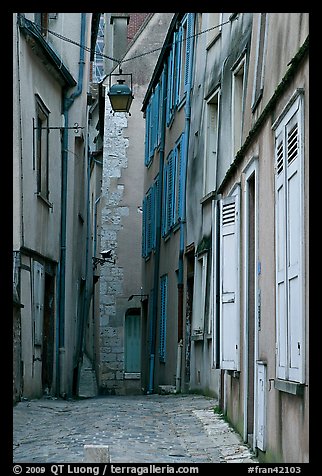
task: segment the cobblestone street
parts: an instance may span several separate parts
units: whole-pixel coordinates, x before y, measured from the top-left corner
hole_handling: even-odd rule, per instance
[[[68,401],[48,398],[20,402],[13,408],[13,455],[15,463],[84,463],[84,445],[108,445],[111,463],[249,463],[257,462],[250,450],[242,441],[239,435],[213,410],[218,401],[199,395],[144,395],[140,396],[115,396],[99,397]]]

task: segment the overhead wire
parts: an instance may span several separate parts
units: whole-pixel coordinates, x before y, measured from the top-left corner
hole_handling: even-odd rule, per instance
[[[161,50],[164,48],[170,47],[173,43],[172,42],[167,44],[149,51],[124,59],[117,59],[103,53],[95,51],[95,55],[98,56],[103,57],[119,64],[127,62]],[[229,23],[237,19],[238,19],[238,15],[233,18],[214,26],[193,34],[186,38],[177,40],[175,43],[180,43],[184,41],[198,36],[220,27]],[[92,48],[86,46],[60,34],[49,29],[45,30],[52,35],[62,40],[84,49],[85,51],[92,52]],[[37,24],[33,22],[35,26],[39,28]]]

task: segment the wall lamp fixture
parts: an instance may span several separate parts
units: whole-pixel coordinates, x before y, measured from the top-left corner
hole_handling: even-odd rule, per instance
[[[141,302],[148,299],[148,295],[146,294],[132,294],[128,299],[128,301],[130,301],[135,297],[140,297]]]
[[[98,264],[103,265],[108,262],[109,263],[115,264],[115,259],[112,259],[111,256],[112,250],[105,250],[100,253],[102,256],[102,258],[94,257],[92,258],[93,262],[93,267],[94,271],[96,269]]]

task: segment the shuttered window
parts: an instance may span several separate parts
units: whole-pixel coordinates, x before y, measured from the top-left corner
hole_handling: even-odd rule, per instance
[[[160,325],[159,353],[159,358],[161,362],[165,362],[166,354],[166,334],[167,312],[168,288],[168,277],[169,276],[165,275],[161,277],[160,285],[161,289],[160,295],[161,301]]]
[[[168,127],[171,125],[174,114],[176,108],[184,97],[190,83],[191,70],[192,66],[192,56],[194,40],[193,36],[194,20],[194,13],[187,13],[183,19],[178,31],[174,32],[171,49],[169,53],[168,60],[167,94],[166,122]]]
[[[186,51],[185,56],[184,79],[184,90],[187,91],[189,84],[189,79],[191,74],[192,64],[192,56],[194,40],[192,34],[193,36],[193,28],[194,26],[193,21],[194,17],[192,13],[188,13],[186,19],[186,23],[183,24],[186,29]]]
[[[301,110],[302,100],[301,94],[279,121],[275,133],[275,227],[276,273],[276,372],[278,378],[304,383],[304,333],[305,329],[304,314],[304,299],[303,292],[304,288],[303,269],[303,234],[304,230],[303,219],[304,210],[303,203],[303,155]]]
[[[142,207],[143,211],[142,224],[142,257],[147,258],[155,248],[156,244],[156,236],[157,210],[158,191],[159,183],[159,177],[157,176],[153,184],[149,189],[143,201],[143,205]]]
[[[240,271],[239,258],[239,189],[238,187],[236,194],[222,199],[220,206],[220,352],[221,368],[229,370],[240,370],[240,328],[239,305],[239,273]]]
[[[184,134],[182,134],[180,138],[177,142],[176,146],[174,150],[176,167],[175,165],[176,175],[175,180],[176,184],[175,187],[176,191],[175,206],[175,223],[181,220],[183,216],[183,199],[185,176],[184,178],[185,170],[185,165],[186,163],[184,153]]]
[[[172,150],[169,154],[165,163],[164,172],[163,208],[162,217],[162,235],[165,236],[171,229],[175,222],[175,189],[176,165],[174,153]]]
[[[162,122],[161,124],[162,102],[163,100],[161,90],[162,92],[162,82],[164,79],[164,75],[163,73],[151,96],[149,103],[146,108],[145,141],[145,165],[150,166],[153,160],[154,155],[155,151],[160,143]]]
[[[182,218],[184,212],[183,208],[184,204],[184,194],[185,168],[186,165],[184,143],[185,138],[183,133],[177,141],[174,149],[169,153],[165,162],[164,170],[162,210],[162,236],[165,237]]]

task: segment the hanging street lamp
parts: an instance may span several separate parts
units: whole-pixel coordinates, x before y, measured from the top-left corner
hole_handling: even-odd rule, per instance
[[[129,113],[130,106],[134,97],[132,93],[132,74],[125,74],[119,73],[121,74],[110,74],[109,77],[110,78],[109,83],[109,90],[108,95],[110,100],[111,106],[114,112],[125,112]],[[131,88],[126,84],[124,84],[126,79],[122,78],[117,79],[117,83],[116,83],[111,86],[111,76],[125,77],[123,76],[130,76],[131,84]]]

